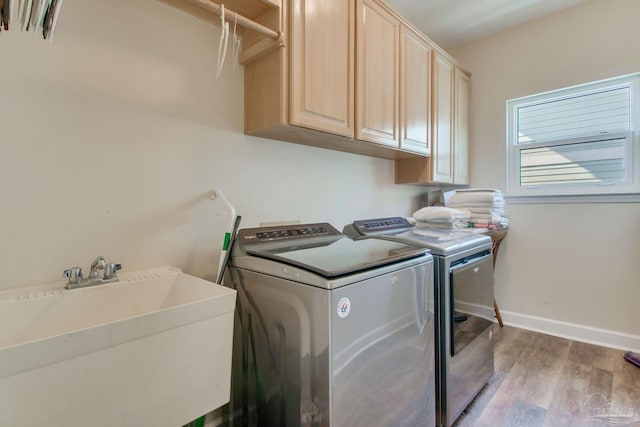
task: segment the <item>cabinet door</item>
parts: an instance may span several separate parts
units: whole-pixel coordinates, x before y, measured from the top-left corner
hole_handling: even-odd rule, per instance
[[[291,73],[290,98],[290,123],[301,126],[350,137],[354,137],[354,68],[355,0],[297,0],[292,2]]]
[[[430,109],[431,97],[431,69],[432,47],[420,36],[403,25],[401,29],[400,67],[400,148],[427,155],[431,154],[431,113]]]
[[[434,58],[433,75],[434,80],[433,93],[433,103],[434,107],[433,122],[433,137],[434,135],[432,161],[433,181],[445,183],[453,183],[453,100],[454,66],[449,60],[437,53]]]
[[[356,75],[357,84],[356,119],[356,138],[362,140],[395,147],[399,147],[399,81],[398,77],[399,69],[399,42],[400,24],[398,20],[373,0],[357,0],[357,52]]]
[[[453,184],[469,184],[468,143],[469,145],[469,110],[470,88],[470,78],[456,67],[455,72],[455,103],[454,126],[454,173]]]

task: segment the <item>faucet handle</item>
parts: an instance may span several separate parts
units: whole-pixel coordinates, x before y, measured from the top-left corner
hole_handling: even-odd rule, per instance
[[[91,268],[92,270],[99,269],[104,269],[106,264],[104,257],[100,256],[98,256],[91,264]]]
[[[108,263],[110,264],[106,264],[104,272],[104,280],[112,279],[117,277],[116,274],[117,271],[122,269],[122,268],[121,264],[115,263]]]
[[[68,278],[68,285],[71,284],[81,284],[83,280],[82,268],[78,267],[74,267],[69,269],[68,269],[63,272],[63,277]]]

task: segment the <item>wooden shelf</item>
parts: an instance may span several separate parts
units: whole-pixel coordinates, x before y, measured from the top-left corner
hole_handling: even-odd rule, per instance
[[[284,34],[282,30],[281,7],[281,0],[228,0],[224,1],[218,0],[159,0],[206,21],[220,26],[220,5],[224,3],[226,19],[231,26],[237,23],[239,31],[243,38],[242,50],[239,61],[243,66],[285,45]]]
[[[270,0],[228,0],[223,2],[219,0],[207,0],[218,5],[224,3],[225,7],[233,11],[250,19],[254,19],[274,9],[279,9],[280,5],[280,1]],[[197,0],[159,0],[209,22],[216,22],[218,15],[214,12],[202,6],[202,2]]]

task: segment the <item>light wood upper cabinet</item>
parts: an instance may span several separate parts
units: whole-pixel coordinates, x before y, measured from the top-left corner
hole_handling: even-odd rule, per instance
[[[356,67],[357,89],[358,94],[356,108],[357,112],[356,129],[356,139],[387,145],[394,147],[399,147],[399,54],[400,21],[373,0],[357,0],[357,63]]]
[[[470,81],[469,76],[442,54],[435,52],[433,57],[432,74],[432,154],[430,158],[401,159],[396,161],[396,183],[436,183],[462,185],[469,184],[468,150],[469,140],[468,132]]]
[[[296,125],[350,137],[354,137],[354,4],[353,0],[298,0],[292,2],[291,55],[291,83],[290,98],[291,102],[290,123]]]
[[[357,31],[356,42],[358,55],[356,66],[357,96],[356,107],[356,138],[425,155],[430,154],[431,57],[433,49],[422,36],[406,26],[377,0],[357,0]]]
[[[453,183],[453,171],[454,167],[453,156],[453,99],[454,77],[454,65],[448,60],[440,54],[436,54],[434,59],[433,74],[433,128],[434,142],[432,162],[433,172],[433,181],[445,183]]]
[[[431,154],[431,65],[433,48],[418,34],[403,25],[401,29],[400,62],[400,148],[427,155]]]
[[[245,66],[245,133],[252,135],[361,154],[398,160],[416,159],[427,160],[430,154],[451,158],[452,147],[436,147],[436,138],[443,138],[444,127],[435,127],[434,109],[443,107],[434,103],[436,92],[433,80],[440,65],[435,65],[434,52],[438,52],[453,67],[454,61],[381,0],[282,0],[279,9],[271,9],[253,20],[268,28],[278,28],[284,35],[284,47],[255,56]],[[452,124],[454,112],[449,110],[448,116],[438,113],[438,119],[445,118]],[[446,166],[444,160],[435,164],[442,168]],[[453,169],[452,163],[446,172],[451,176]],[[448,83],[453,86],[453,76]],[[248,33],[246,41],[252,41]]]
[[[470,81],[469,77],[456,67],[454,74],[455,83],[454,124],[454,171],[453,184],[466,185],[470,184],[469,173],[468,153],[469,135],[469,110],[470,88]]]
[[[245,66],[245,133],[257,136],[390,159],[406,158],[412,155],[377,144],[355,139],[355,45],[356,7],[355,0],[282,0],[280,21],[286,38],[286,47],[258,58]]]

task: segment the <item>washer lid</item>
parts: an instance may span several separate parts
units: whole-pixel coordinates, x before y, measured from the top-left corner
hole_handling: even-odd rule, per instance
[[[429,248],[434,255],[451,255],[486,244],[491,244],[491,237],[468,231],[459,230],[444,230],[432,228],[424,228],[414,227],[413,229],[397,234],[392,234],[394,238],[401,239],[408,243],[422,245]]]
[[[466,250],[491,243],[491,238],[485,235],[481,235],[469,229],[443,229],[412,226],[404,217],[388,217],[355,221],[345,226],[343,232],[350,236],[359,236],[364,235],[390,239],[426,247],[430,249],[432,254],[444,256],[453,255]]]
[[[247,254],[255,256],[274,260],[314,272],[328,278],[349,274],[423,255],[429,251],[425,248],[395,241],[384,240],[369,238],[352,239],[345,236],[334,236],[330,238],[317,238],[304,241],[284,241],[269,245],[262,244],[248,245],[244,248]]]

